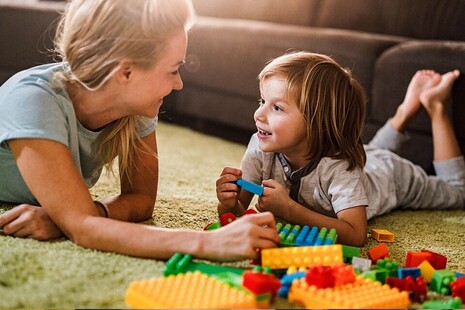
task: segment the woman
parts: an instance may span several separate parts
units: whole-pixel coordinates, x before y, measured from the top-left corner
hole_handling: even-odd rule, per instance
[[[209,232],[166,229],[131,223],[146,220],[152,216],[158,186],[158,168],[156,134],[157,115],[164,98],[174,89],[179,91],[183,85],[178,70],[185,60],[188,30],[192,24],[194,12],[189,0],[75,0],[70,2],[58,28],[56,46],[63,62],[40,66],[15,74],[0,89],[0,200],[22,204],[0,215],[0,226],[6,234],[43,240],[59,237],[64,234],[75,243],[85,247],[142,257],[167,258],[177,252],[188,253],[200,258],[220,260],[234,260],[255,256],[256,248],[274,247],[279,241],[271,213],[247,217],[220,230]],[[96,183],[104,165],[110,167],[117,156],[121,181],[121,194],[101,201],[93,201],[88,189]]]

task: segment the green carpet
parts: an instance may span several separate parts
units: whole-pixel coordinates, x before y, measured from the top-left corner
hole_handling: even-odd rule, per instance
[[[161,276],[165,262],[149,259],[142,259],[84,249],[64,239],[51,242],[43,242],[7,237],[0,229],[0,308],[125,308],[124,299],[125,291],[130,281]],[[215,182],[224,165],[239,166],[245,146],[197,133],[186,128],[161,122],[159,126],[158,135],[160,166],[160,186],[154,216],[147,224],[165,227],[181,227],[199,230],[208,224],[217,220],[216,209]],[[395,242],[388,245],[392,257],[402,265],[405,261],[406,252],[427,249],[446,255],[449,259],[448,266],[453,271],[465,272],[465,212],[461,211],[426,212],[422,211],[399,211],[371,220],[368,228],[379,228],[388,230],[395,234]],[[105,175],[91,191],[96,198],[118,193],[118,182]],[[366,258],[366,250],[379,243],[370,237],[368,244],[361,251],[361,256]],[[288,308],[292,305],[283,300],[278,300],[273,306]],[[248,261],[228,264],[234,266],[249,267]],[[8,209],[4,204],[0,209],[0,213]]]

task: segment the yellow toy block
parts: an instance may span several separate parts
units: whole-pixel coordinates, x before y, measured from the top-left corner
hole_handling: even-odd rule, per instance
[[[132,281],[126,291],[125,300],[126,304],[132,308],[165,308],[194,308],[198,309],[215,308],[257,308],[254,296],[245,292],[229,286],[205,274],[196,271],[162,278],[137,281]]]
[[[422,262],[418,267],[421,271],[421,273],[423,277],[427,283],[431,283],[433,276],[433,274],[436,269],[426,260]]]
[[[394,242],[394,234],[386,230],[380,229],[372,229],[371,232],[371,236],[377,240],[377,241],[384,242]]]
[[[261,262],[263,267],[268,267],[272,269],[286,269],[293,266],[298,267],[326,266],[330,266],[343,263],[342,245],[338,244],[336,245],[314,246],[288,247],[265,249],[261,250]]]
[[[289,301],[301,304],[306,308],[333,309],[405,309],[409,308],[410,304],[409,296],[407,292],[400,292],[395,288],[391,288],[387,285],[383,285],[379,282],[360,276],[357,277],[355,282],[330,288],[325,288],[319,289],[315,286],[309,286],[304,278],[293,281],[288,297]]]

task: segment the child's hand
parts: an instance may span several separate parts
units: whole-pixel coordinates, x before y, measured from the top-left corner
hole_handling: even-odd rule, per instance
[[[287,191],[283,186],[273,179],[269,179],[262,182],[265,188],[262,196],[258,200],[256,207],[260,212],[269,211],[278,217],[286,219],[288,215],[284,213],[287,211],[286,205],[287,206],[291,200]]]
[[[280,240],[278,235],[274,217],[270,212],[264,212],[266,213],[252,214],[243,217],[221,228],[210,232],[206,241],[208,245],[208,249],[211,249],[211,253],[206,253],[205,258],[223,261],[234,261],[249,258],[254,258],[258,255],[256,249],[269,248],[276,247]]]
[[[222,172],[220,176],[216,182],[216,191],[218,200],[223,207],[228,208],[234,208],[238,201],[238,195],[240,191],[240,188],[235,182],[242,177],[242,171],[239,169],[231,167],[225,167]]]

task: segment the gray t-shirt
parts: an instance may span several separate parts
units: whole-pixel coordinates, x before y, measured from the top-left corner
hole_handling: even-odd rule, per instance
[[[342,160],[333,159],[328,157],[323,157],[314,170],[300,179],[300,186],[297,201],[305,207],[316,212],[335,218],[337,213],[343,210],[357,206],[368,206],[368,201],[367,194],[365,190],[367,186],[367,179],[365,174],[361,169],[357,168],[351,171],[347,171],[347,162]],[[263,180],[273,179],[283,185],[289,191],[291,184],[287,177],[282,164],[278,157],[278,153],[272,153],[264,152],[259,149],[257,136],[254,134],[251,139],[242,161],[241,168],[243,173],[242,177],[247,180],[260,185]]]
[[[52,73],[63,69],[61,64],[48,64],[29,69],[18,73],[5,82],[0,88],[0,201],[37,204],[38,202],[29,190],[19,171],[12,153],[6,142],[11,139],[26,138],[36,138],[52,140],[66,145],[69,149],[75,164],[89,189],[98,181],[104,164],[96,155],[96,143],[102,131],[90,131],[83,127],[76,118],[72,102],[65,90],[55,91],[51,86]],[[143,118],[138,130],[140,137],[146,136],[155,131],[157,119]]]

